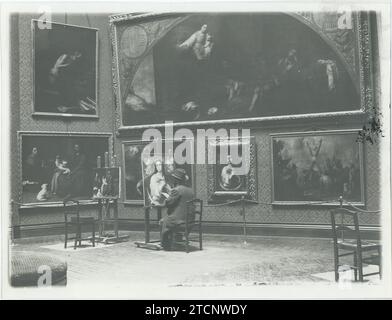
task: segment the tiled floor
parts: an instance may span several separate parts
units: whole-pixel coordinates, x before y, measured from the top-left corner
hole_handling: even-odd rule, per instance
[[[268,237],[248,237],[246,244],[241,236],[204,235],[204,249],[200,251],[196,249],[188,254],[182,251],[167,252],[142,249],[135,246],[134,241],[143,239],[143,232],[130,232],[130,241],[109,245],[101,245],[94,249],[63,249],[62,237],[23,239],[11,247],[11,253],[18,250],[27,251],[44,252],[65,259],[68,264],[68,286],[95,283],[129,283],[143,285],[158,285],[166,287],[185,286],[228,285],[258,285],[281,284],[295,284],[307,282],[329,282],[328,277],[318,276],[320,274],[329,274],[333,269],[333,253],[331,239]]]

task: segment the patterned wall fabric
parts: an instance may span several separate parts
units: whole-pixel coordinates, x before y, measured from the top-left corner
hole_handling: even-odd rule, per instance
[[[19,148],[16,142],[16,131],[91,132],[114,132],[114,123],[116,119],[112,86],[112,60],[109,30],[109,20],[107,15],[64,15],[54,15],[52,20],[56,22],[99,28],[99,59],[98,78],[99,120],[82,120],[78,119],[66,120],[53,117],[39,118],[32,116],[32,95],[33,91],[32,74],[32,44],[31,19],[37,19],[38,15],[24,15],[19,16],[12,26],[17,29],[12,34],[13,66],[17,68],[12,74],[11,102],[12,110],[12,119],[15,124],[11,131],[12,145],[11,155],[13,164],[20,163],[19,154]],[[260,204],[248,206],[246,215],[249,222],[260,223],[318,224],[330,224],[328,208],[305,206],[275,206]],[[269,134],[276,133],[305,131],[305,125],[297,122],[292,125],[279,128],[275,126],[252,128],[250,133],[256,138],[257,150],[258,184],[258,198],[260,202],[267,203],[271,202],[271,161],[270,138]],[[365,199],[368,210],[376,210],[379,206],[379,179],[380,159],[378,146],[366,145],[364,149],[365,177]],[[16,213],[13,218],[13,224],[25,224],[63,222],[63,217],[59,210],[50,209],[48,210],[23,210],[18,217]],[[232,222],[241,222],[242,218],[239,214],[240,208],[235,206],[205,207],[204,220],[209,221]],[[199,164],[196,168],[196,195],[207,201],[207,167]],[[144,219],[143,208],[139,206],[126,206],[119,204],[119,218]],[[321,130],[329,130],[357,128],[361,127],[361,123],[335,121],[331,120],[320,125]],[[360,216],[361,224],[372,225],[379,225],[379,214],[364,214]],[[122,142],[132,140],[131,138],[118,138],[114,135],[114,151],[118,159],[122,159]],[[21,181],[19,165],[12,165],[11,181]],[[14,183],[12,189],[12,198],[18,198],[18,189]],[[92,211],[91,207],[87,207],[83,210],[86,214]],[[138,141],[141,135],[132,138]]]

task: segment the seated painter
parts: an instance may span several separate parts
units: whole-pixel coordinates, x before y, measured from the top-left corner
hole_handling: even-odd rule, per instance
[[[172,237],[174,236],[174,229],[179,225],[184,223],[186,219],[187,209],[187,201],[194,199],[194,194],[192,188],[188,187],[185,185],[187,178],[186,172],[182,169],[176,169],[172,172],[171,176],[173,179],[174,187],[170,191],[168,198],[166,200],[167,214],[168,215],[161,220],[162,229],[161,236],[161,244],[164,250],[171,250]]]

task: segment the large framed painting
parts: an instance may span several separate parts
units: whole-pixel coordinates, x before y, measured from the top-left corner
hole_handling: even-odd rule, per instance
[[[208,201],[212,203],[217,202],[227,202],[233,200],[237,200],[244,196],[246,199],[256,201],[258,200],[257,175],[257,159],[255,137],[244,137],[236,140],[214,138],[216,139],[207,139],[207,152],[208,156],[207,173],[208,197]]]
[[[160,193],[166,191],[172,186],[171,173],[174,169],[179,168],[185,170],[187,179],[186,184],[194,189],[194,139],[186,139],[184,140],[161,140],[162,146],[160,150],[149,150],[145,149],[150,145],[150,141],[129,141],[123,143],[123,167],[124,177],[123,181],[124,191],[124,203],[149,206],[162,204],[164,195]],[[154,182],[158,176],[162,178],[158,184]],[[177,147],[181,145],[181,150]],[[151,185],[153,191],[151,194]],[[181,158],[179,161],[177,157]]]
[[[94,178],[93,183],[93,198],[97,199],[105,197],[112,198],[119,198],[121,190],[120,187],[120,167],[102,167],[100,168],[95,168],[93,171]]]
[[[301,133],[277,134],[271,135],[272,161],[273,204],[323,204],[327,205],[338,204],[340,195],[346,201],[358,205],[364,205],[364,188],[363,145],[357,141],[357,131],[350,130],[344,131],[305,132]]]
[[[363,12],[330,12],[293,12],[211,13],[115,15],[110,17],[113,49],[113,76],[120,123],[120,132],[128,128],[164,125],[165,121],[172,121],[176,124],[185,124],[245,122],[273,119],[333,116],[337,114],[360,114],[371,105],[372,96],[368,15]]]
[[[19,132],[18,135],[20,146],[21,182],[20,202],[24,204],[53,204],[60,203],[66,198],[70,198],[85,201],[92,199],[94,192],[94,186],[96,175],[97,159],[107,157],[112,146],[111,133],[82,134],[78,133],[55,133]],[[116,177],[113,172],[112,179],[114,183]]]
[[[50,22],[43,22],[39,20],[32,20],[34,89],[33,94],[33,115],[56,116],[98,117],[97,77],[98,73],[98,29]]]

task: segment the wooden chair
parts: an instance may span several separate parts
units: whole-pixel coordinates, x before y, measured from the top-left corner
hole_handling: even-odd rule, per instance
[[[372,275],[379,274],[381,279],[381,245],[376,243],[361,240],[358,219],[358,211],[354,209],[338,208],[330,211],[334,248],[334,260],[335,282],[339,281],[339,267],[343,266],[339,260],[341,257],[353,255],[353,264],[348,266],[355,271],[354,272],[355,281],[357,281],[359,273],[359,281],[363,281],[364,277]],[[379,266],[379,271],[367,274],[363,274],[363,263],[371,264]],[[363,252],[372,253],[372,251],[376,253],[369,257],[363,257]],[[343,250],[343,254],[339,252]]]
[[[174,230],[172,240],[172,248],[177,245],[185,246],[186,252],[189,253],[189,242],[199,242],[199,249],[202,250],[202,220],[203,204],[203,200],[198,199],[194,199],[187,202],[187,212],[186,219],[185,223],[178,225]],[[198,236],[191,236],[191,232],[197,232]]]
[[[63,203],[64,210],[65,224],[65,237],[64,248],[67,248],[67,244],[69,240],[74,240],[74,249],[81,246],[81,241],[91,241],[93,246],[95,246],[95,225],[96,221],[94,217],[81,217],[79,210],[79,201],[75,200],[65,200]],[[82,238],[82,226],[90,226],[92,230],[92,237]],[[69,227],[75,227],[76,229],[75,233],[75,237],[70,238],[68,235]]]

